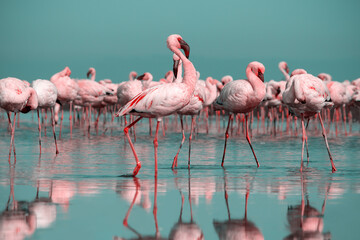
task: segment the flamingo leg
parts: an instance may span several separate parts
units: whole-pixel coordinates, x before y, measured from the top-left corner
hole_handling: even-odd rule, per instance
[[[135,158],[136,164],[136,166],[133,172],[133,176],[136,176],[139,171],[141,167],[141,162],[139,160],[137,155],[133,144],[129,135],[129,128],[130,128],[138,122],[138,121],[143,118],[141,116],[124,128],[124,132],[128,140],[130,146],[132,150],[133,154]]]
[[[128,218],[133,207],[136,201],[139,191],[140,184],[139,183],[137,178],[135,178],[133,179],[136,187],[135,194],[130,206],[123,221],[123,225],[126,227],[128,227]]]
[[[343,123],[345,132],[345,136],[347,136],[347,131],[346,120],[347,122],[346,117],[346,112],[345,103],[342,107],[343,111]]]
[[[319,118],[322,129],[322,131],[324,139],[327,149],[329,157],[331,162],[332,168],[332,172],[335,172],[337,170],[334,164],[331,153],[329,147],[328,143],[325,129],[323,123],[322,119],[320,114],[319,113]]]
[[[307,164],[309,164],[309,158],[308,143],[308,139],[306,136],[305,144],[306,142],[306,146],[307,160]],[[305,129],[306,130],[307,129],[309,124],[310,118],[307,119],[307,123]]]
[[[70,101],[70,111],[69,115],[70,129],[70,137],[72,137],[72,101]]]
[[[190,168],[190,164],[191,150],[191,144],[193,131],[196,120],[196,116],[191,116],[192,120],[191,121],[191,127],[189,139],[189,146],[188,161],[188,168]]]
[[[57,142],[55,130],[55,124],[54,113],[54,109],[55,108],[51,107],[51,115],[52,127],[54,139],[56,150],[56,156],[59,152],[58,147],[57,145]]]
[[[153,212],[155,224],[156,232],[156,236],[159,236],[159,230],[158,226],[157,211],[158,210],[157,203],[157,186],[158,188],[157,179],[157,175],[155,175],[155,181],[154,185],[155,183],[154,190],[154,201]]]
[[[11,133],[12,130],[12,126],[10,113],[7,111],[8,121],[8,130],[9,128]]]
[[[304,119],[303,114],[301,114],[301,118],[302,132],[302,145],[301,160],[300,172],[302,172],[303,164],[303,159],[304,149],[305,141],[307,141],[306,130],[305,131]]]
[[[62,125],[64,115],[63,108],[62,106],[61,108],[61,115],[60,126],[59,135],[59,139],[61,139]]]
[[[231,120],[233,115],[230,112],[229,117],[227,128],[225,134],[225,141],[223,155],[221,166],[223,167],[224,166],[225,152],[226,154],[227,139],[229,138],[229,134],[228,133]]]
[[[9,164],[11,164],[10,159],[11,161],[11,152],[13,143],[15,146],[14,137],[16,122],[16,117],[17,113],[15,112],[14,111],[13,125],[11,131],[12,129],[11,136],[10,146],[9,153],[9,161],[8,159]],[[16,162],[16,155],[14,151],[14,165]]]
[[[178,166],[178,161],[177,163],[179,153],[185,140],[184,128],[183,123],[183,116],[181,115],[179,115],[181,124],[182,134],[182,140],[179,148],[175,157],[174,158],[172,166],[172,170],[173,169]]]
[[[39,144],[40,156],[42,152],[41,141],[41,125],[40,118],[39,109],[37,109],[38,123],[39,138]]]
[[[157,176],[158,168],[158,158],[157,160],[158,154],[158,136],[159,128],[161,120],[157,120],[157,122],[155,136],[153,143],[154,145],[155,161],[155,177]]]
[[[248,128],[248,114],[245,114],[245,118],[246,132],[246,138],[248,142],[254,156],[257,166],[258,167],[260,167],[260,165],[257,158],[251,143],[251,141],[249,137]]]

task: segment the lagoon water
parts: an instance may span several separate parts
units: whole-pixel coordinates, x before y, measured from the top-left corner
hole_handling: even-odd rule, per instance
[[[136,129],[137,139],[135,144],[142,166],[137,178],[122,176],[131,173],[134,167],[134,159],[130,148],[124,137],[121,124],[116,121],[112,124],[108,122],[105,129],[101,123],[97,134],[93,127],[89,137],[86,130],[76,125],[70,137],[68,116],[65,117],[62,135],[58,142],[60,154],[56,156],[50,127],[47,125],[47,135],[43,137],[43,154],[39,155],[36,114],[21,115],[20,125],[16,130],[15,138],[17,163],[13,167],[8,165],[8,151],[10,139],[5,118],[1,121],[0,137],[0,239],[141,239],[147,237],[187,239],[202,234],[205,239],[237,239],[228,237],[234,236],[252,239],[312,239],[355,239],[360,236],[359,219],[360,186],[359,127],[355,122],[350,136],[329,134],[329,143],[338,171],[333,174],[322,136],[313,128],[309,132],[309,146],[310,160],[300,174],[301,136],[256,134],[256,122],[253,123],[253,145],[261,165],[257,170],[253,156],[243,134],[232,133],[229,139],[224,169],[220,165],[224,141],[224,121],[218,130],[216,123],[213,118],[207,135],[202,127],[193,140],[190,171],[187,167],[188,140],[184,145],[179,157],[179,166],[175,171],[171,171],[171,163],[180,143],[181,137],[179,129],[170,127],[164,136],[159,136],[159,166],[158,177],[154,178],[154,154],[152,141],[153,137],[149,136],[147,120],[142,120]],[[123,222],[128,213],[127,225]],[[172,125],[173,118],[167,124]],[[301,218],[301,208],[304,213]]]

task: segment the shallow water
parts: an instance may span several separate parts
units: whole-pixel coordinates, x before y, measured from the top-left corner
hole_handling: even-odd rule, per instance
[[[188,140],[186,140],[179,156],[179,166],[175,171],[171,171],[171,163],[180,143],[181,137],[180,131],[169,129],[164,137],[160,129],[158,177],[154,178],[154,162],[153,137],[149,136],[147,120],[142,120],[136,128],[137,138],[135,146],[143,166],[136,178],[122,176],[131,173],[135,165],[131,149],[125,140],[120,122],[108,123],[105,129],[101,123],[97,134],[93,127],[89,137],[85,129],[75,126],[71,137],[68,121],[64,121],[62,136],[58,141],[60,154],[56,156],[50,126],[47,127],[47,135],[42,137],[43,153],[39,155],[37,123],[30,113],[21,116],[20,127],[16,128],[15,140],[17,164],[9,168],[8,157],[10,137],[5,119],[1,121],[0,140],[0,208],[2,212],[0,218],[0,239],[135,239],[147,236],[186,239],[203,234],[205,239],[225,239],[231,235],[270,239],[292,239],[296,236],[311,236],[315,239],[352,239],[360,234],[357,205],[360,201],[360,189],[359,126],[354,124],[351,136],[329,134],[329,143],[338,171],[333,174],[322,136],[313,128],[309,128],[309,145],[310,161],[300,174],[301,136],[257,134],[256,123],[253,123],[253,146],[262,167],[257,169],[253,156],[243,134],[237,134],[235,129],[229,140],[224,169],[220,167],[224,140],[224,124],[227,120],[221,121],[219,131],[214,120],[211,122],[209,135],[201,127],[199,133],[193,137],[191,159],[191,170],[187,169]],[[14,192],[14,200],[10,198],[12,188]],[[123,222],[128,212],[127,226]],[[301,203],[305,214],[301,217]]]

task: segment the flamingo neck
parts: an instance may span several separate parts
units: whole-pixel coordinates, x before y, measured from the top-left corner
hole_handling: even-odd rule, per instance
[[[91,81],[95,81],[96,73],[94,70],[92,73],[91,71]]]
[[[196,70],[191,61],[188,60],[185,56],[178,48],[171,46],[170,50],[174,52],[181,60],[184,68],[184,76],[182,82],[183,83],[187,85],[190,89],[191,94],[192,94],[195,88],[196,82],[197,81],[196,74]]]
[[[248,80],[252,87],[254,91],[254,95],[257,97],[259,97],[264,98],[265,94],[265,85],[263,81],[256,75],[253,72],[250,66],[248,66],[246,70],[246,75]]]
[[[283,74],[285,78],[286,81],[288,81],[290,77],[290,75],[286,72],[284,68],[280,68],[280,70]]]

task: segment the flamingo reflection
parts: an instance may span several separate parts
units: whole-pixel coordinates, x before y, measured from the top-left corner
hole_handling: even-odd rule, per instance
[[[202,231],[199,226],[195,223],[193,219],[192,206],[191,200],[192,198],[190,175],[190,169],[188,169],[188,197],[190,209],[190,215],[191,217],[190,222],[183,222],[182,217],[184,201],[184,196],[180,188],[179,189],[180,194],[182,199],[181,204],[180,214],[178,222],[175,224],[171,230],[169,237],[170,240],[179,240],[183,239],[192,240],[194,239],[199,240],[204,239],[204,235]],[[177,182],[174,184],[178,186]],[[177,180],[175,177],[175,181]]]
[[[220,240],[247,239],[259,240],[263,240],[265,238],[261,232],[256,226],[253,222],[249,221],[247,217],[247,211],[248,199],[250,191],[250,184],[246,178],[245,210],[244,219],[232,219],[230,214],[230,210],[228,200],[227,183],[226,172],[224,168],[224,189],[225,199],[227,210],[228,216],[228,220],[222,222],[214,220],[213,223],[215,229],[218,235]]]
[[[301,189],[302,197],[300,205],[292,206],[288,207],[287,219],[289,224],[289,228],[292,233],[283,239],[287,240],[304,239],[309,239],[313,240],[318,239],[331,239],[331,235],[329,232],[323,233],[324,224],[323,220],[326,203],[330,188],[330,184],[328,182],[326,192],[322,207],[321,212],[320,212],[315,208],[311,206],[309,201],[308,196],[306,189],[307,180],[303,178],[307,177],[302,173],[301,176]]]
[[[154,191],[154,200],[153,211],[155,226],[155,235],[153,236],[143,236],[132,227],[128,224],[128,219],[134,205],[138,200],[140,187],[140,183],[138,178],[134,177],[133,180],[136,187],[134,196],[130,206],[123,221],[123,225],[135,234],[138,237],[132,238],[130,239],[133,240],[138,240],[142,239],[151,240],[166,240],[160,236],[159,227],[158,229],[157,209],[158,211],[157,202],[157,198],[158,180],[156,175],[155,174]],[[117,240],[125,240],[125,238],[121,238],[121,237],[116,236],[112,239]]]
[[[27,207],[27,202],[20,202],[15,199],[14,192],[14,168],[11,168],[10,171],[10,192],[8,200],[6,206],[5,210],[1,212],[0,217],[0,239],[14,239],[18,240],[23,239],[32,235],[36,228],[36,217],[34,213],[30,211]]]

